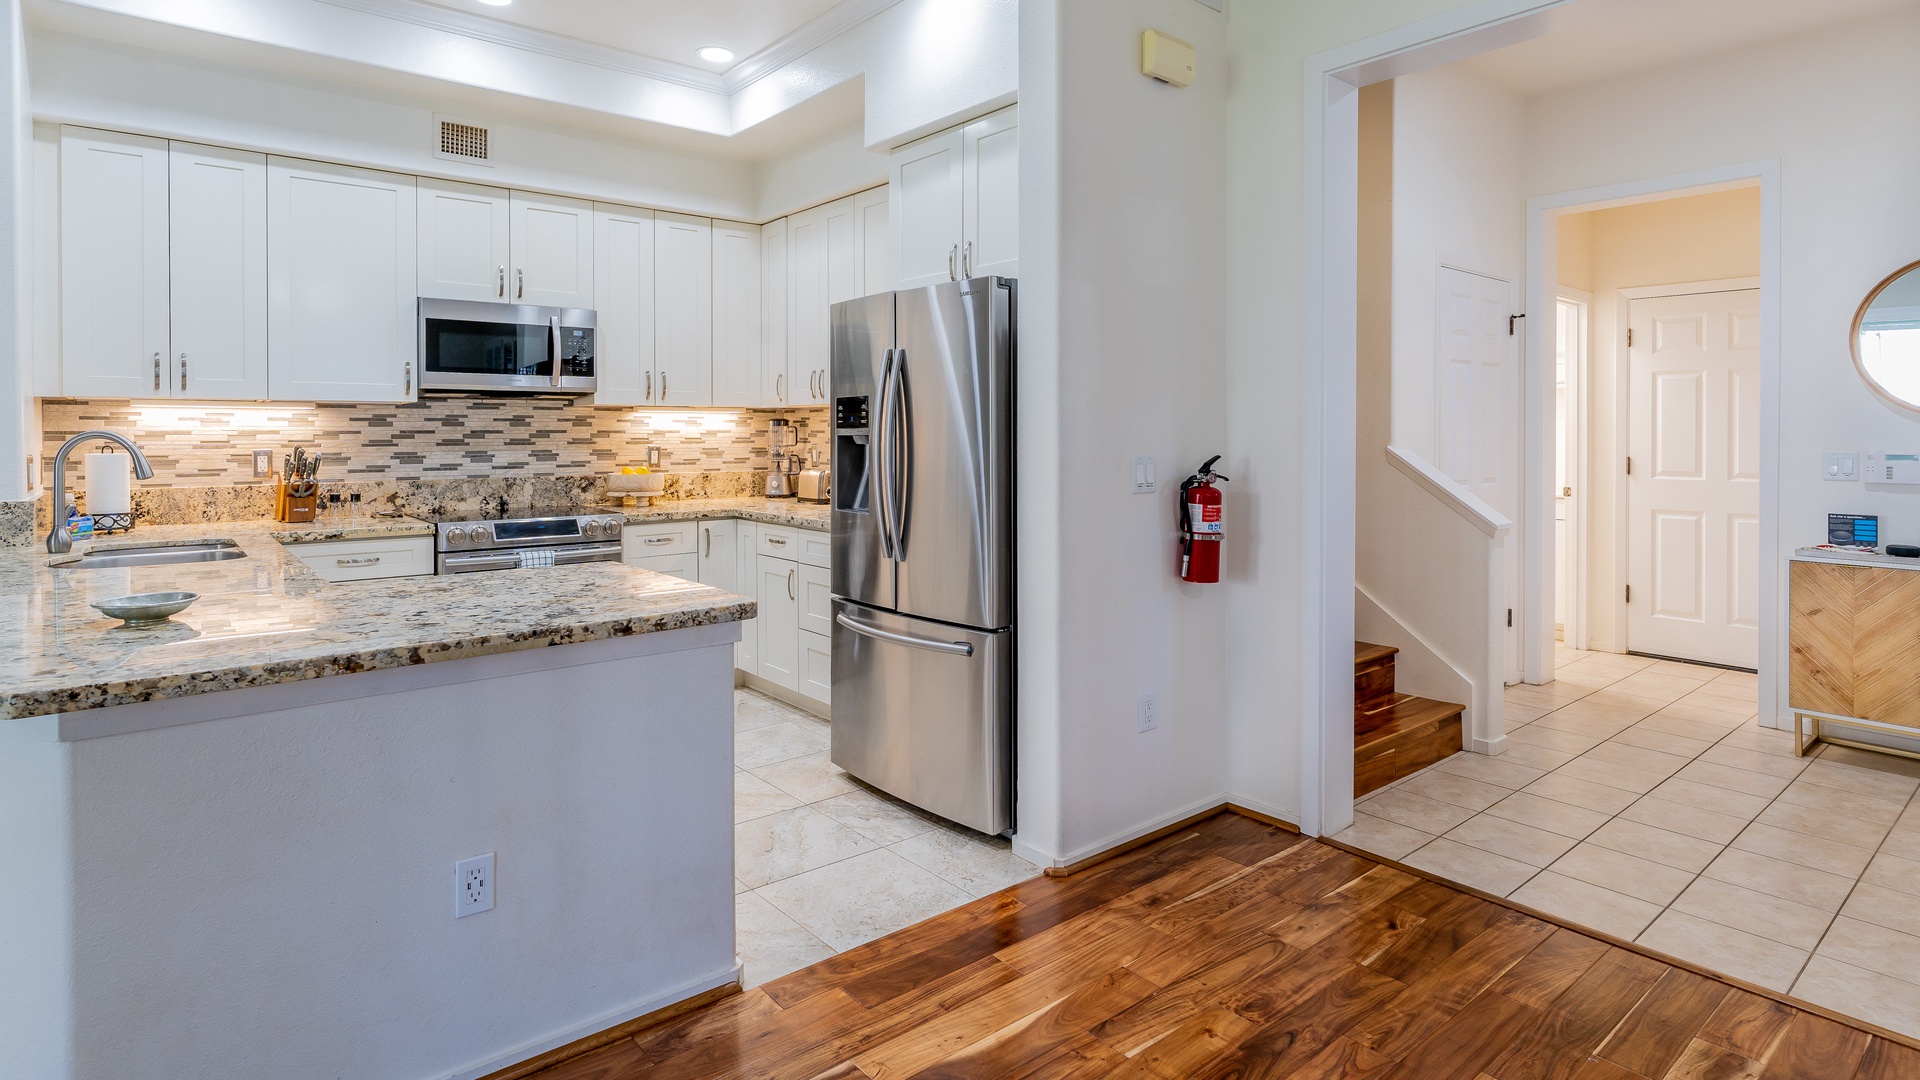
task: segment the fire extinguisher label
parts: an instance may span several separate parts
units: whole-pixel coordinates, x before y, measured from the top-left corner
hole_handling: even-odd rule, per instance
[[[1199,503],[1189,502],[1187,506],[1189,521],[1189,531],[1197,536],[1206,535],[1216,536],[1223,533],[1222,509],[1221,505],[1204,505]]]

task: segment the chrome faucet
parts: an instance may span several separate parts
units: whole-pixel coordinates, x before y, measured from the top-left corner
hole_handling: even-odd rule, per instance
[[[153,474],[151,466],[141,450],[129,439],[112,431],[96,430],[77,434],[65,442],[53,456],[52,505],[53,524],[47,538],[47,551],[57,554],[71,552],[73,545],[65,515],[65,465],[70,452],[77,446],[90,441],[103,440],[119,444],[131,455],[134,477],[143,480],[151,478]]]

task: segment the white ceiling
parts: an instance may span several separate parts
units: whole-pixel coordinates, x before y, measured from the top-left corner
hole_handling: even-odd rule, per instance
[[[712,45],[732,50],[737,64],[839,5],[842,0],[515,0],[506,7],[494,7],[475,0],[428,0],[435,5],[651,57],[719,72],[732,64],[714,64],[697,58],[697,49]]]
[[[1529,41],[1464,61],[1461,65],[1522,95],[1549,92],[1805,32],[1821,27],[1920,5],[1920,0],[1659,0],[1654,3],[1623,5],[1614,13],[1568,31]]]

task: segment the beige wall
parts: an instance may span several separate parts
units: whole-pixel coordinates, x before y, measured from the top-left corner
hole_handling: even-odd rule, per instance
[[[1621,396],[1624,386],[1618,328],[1623,311],[1620,289],[1752,277],[1760,274],[1761,194],[1758,186],[1563,216],[1560,220],[1559,274],[1562,285],[1593,294],[1587,372],[1587,576],[1590,592],[1588,627],[1590,648],[1612,650],[1624,647],[1614,600],[1625,585],[1619,573],[1619,521],[1615,512],[1624,466]]]

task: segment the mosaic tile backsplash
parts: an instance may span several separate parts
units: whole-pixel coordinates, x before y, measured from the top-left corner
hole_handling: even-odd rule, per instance
[[[767,410],[661,410],[595,407],[583,399],[445,395],[405,404],[258,405],[237,403],[165,404],[56,399],[43,402],[44,480],[50,484],[52,455],[68,437],[91,428],[106,428],[128,435],[144,450],[156,474],[141,486],[209,487],[260,484],[251,471],[253,450],[268,449],[275,465],[297,445],[322,456],[321,480],[354,484],[484,477],[605,475],[627,465],[644,465],[649,445],[663,450],[662,470],[672,474],[765,472],[769,466],[766,433],[769,419],[784,417],[794,424],[803,452],[817,446],[824,460],[830,446],[827,409]],[[69,462],[69,486],[83,486],[82,447]]]

